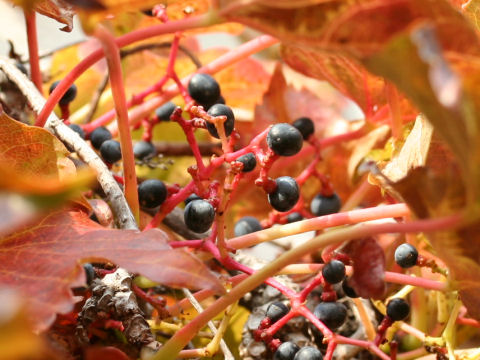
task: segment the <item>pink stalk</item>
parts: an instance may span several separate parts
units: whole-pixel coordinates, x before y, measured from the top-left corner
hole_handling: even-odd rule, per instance
[[[95,36],[99,39],[102,44],[107,62],[109,71],[109,76],[117,115],[119,130],[124,175],[125,191],[125,196],[129,206],[138,223],[139,217],[139,204],[137,186],[137,180],[135,168],[135,162],[128,118],[128,110],[126,106],[126,101],[119,49],[112,34],[101,25],[98,25],[95,31]]]
[[[227,241],[227,245],[236,249],[239,249],[252,246],[259,243],[272,240],[276,238],[316,230],[320,230],[331,227],[359,223],[372,220],[395,217],[402,217],[410,213],[406,204],[395,204],[393,205],[384,205],[371,208],[355,210],[318,217],[301,221],[294,223],[267,229],[235,238]]]
[[[223,259],[222,264],[227,267],[227,268],[244,272],[245,274],[252,275],[255,271],[247,266],[240,263],[236,261],[229,257]],[[265,283],[275,288],[281,292],[286,296],[290,298],[295,297],[296,293],[291,289],[284,285],[274,279],[265,279]]]
[[[165,24],[161,24],[138,30],[132,32],[115,39],[116,44],[120,47],[124,47],[133,43],[139,41],[163,34],[167,34],[199,27],[213,25],[217,19],[213,18],[210,14],[206,14],[195,17],[192,17],[173,22],[169,22]],[[89,68],[103,57],[103,51],[99,49],[93,52],[72,69],[69,73],[58,85],[47,100],[45,105],[38,117],[35,125],[43,127],[48,117],[60,99],[77,78]]]
[[[415,277],[403,274],[392,272],[385,272],[385,281],[393,283],[401,284],[406,285],[411,285],[419,287],[430,290],[443,291],[447,291],[449,287],[448,283],[426,279],[421,277]]]
[[[43,94],[42,83],[43,83],[42,78],[39,61],[38,44],[37,32],[36,23],[36,15],[35,11],[24,11],[25,21],[26,19],[27,38],[29,54],[30,73],[31,79],[35,86],[41,94]]]

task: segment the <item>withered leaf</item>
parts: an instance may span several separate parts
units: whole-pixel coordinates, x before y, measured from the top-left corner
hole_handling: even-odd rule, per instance
[[[353,260],[353,274],[349,279],[349,285],[353,287],[358,295],[364,298],[382,298],[384,294],[385,288],[384,274],[385,270],[385,257],[383,249],[374,238],[366,238],[350,241],[342,250]]]

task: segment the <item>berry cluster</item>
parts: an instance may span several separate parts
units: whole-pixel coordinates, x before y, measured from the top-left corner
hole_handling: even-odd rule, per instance
[[[210,74],[198,73],[191,76],[186,89],[181,81],[176,81],[185,104],[182,108],[171,101],[164,104],[142,120],[143,138],[133,144],[134,164],[151,166],[159,155],[160,144],[153,142],[153,128],[167,121],[177,124],[184,132],[195,161],[187,170],[192,179],[187,185],[169,184],[157,178],[136,179],[138,198],[139,208],[155,215],[145,229],[154,228],[177,206],[184,207],[182,227],[198,235],[195,241],[172,241],[172,247],[186,247],[206,252],[228,271],[240,271],[251,275],[253,271],[229,255],[236,250],[229,246],[224,234],[227,214],[239,181],[249,181],[264,190],[262,200],[269,203],[272,209],[266,217],[242,216],[236,222],[232,233],[241,240],[262,237],[273,225],[298,222],[307,219],[304,223],[284,227],[293,228],[312,223],[311,218],[329,216],[321,220],[339,219],[335,214],[341,210],[343,193],[334,187],[328,176],[318,171],[322,148],[315,136],[315,124],[309,117],[300,117],[289,123],[285,122],[277,123],[266,128],[248,143],[239,147],[241,136],[238,132],[234,109],[226,105],[218,83]],[[275,301],[269,305],[258,329],[254,329],[254,338],[268,346],[276,360],[322,360],[324,356],[330,360],[334,351],[327,352],[317,342],[311,346],[299,346],[293,341],[281,342],[277,331],[293,317],[304,316],[329,345],[337,346],[336,337],[342,333],[352,301],[346,298],[358,298],[356,290],[363,296],[363,289],[358,287],[357,277],[347,277],[347,265],[355,265],[355,261],[350,259],[338,248],[321,254],[323,264],[315,264],[321,271],[302,284],[302,290],[295,292],[273,278],[263,281],[281,292],[287,301]],[[88,141],[113,173],[116,180],[122,185],[127,177],[125,165],[128,149],[108,128],[99,124],[84,126],[69,124],[68,107],[78,92],[73,84],[59,101],[63,119],[78,135]],[[386,330],[396,321],[404,321],[410,314],[410,305],[399,295],[386,303],[386,315],[378,328],[377,337],[369,346],[378,346],[385,341]],[[270,171],[274,163],[288,162],[287,156],[300,158],[306,147],[313,147],[316,154],[310,164],[299,175],[289,174],[273,178]],[[415,247],[405,243],[395,250],[394,258],[398,268],[407,269],[424,261]],[[195,137],[196,131],[209,135],[223,153],[212,156],[207,164]],[[309,177],[315,177],[320,183],[320,188],[306,195],[303,186]],[[89,284],[98,274],[89,263],[84,268]],[[321,295],[313,296],[314,289],[321,286]],[[168,73],[164,80],[179,80]],[[58,86],[57,82],[51,85],[50,93]],[[319,337],[315,334],[311,337],[315,340]]]

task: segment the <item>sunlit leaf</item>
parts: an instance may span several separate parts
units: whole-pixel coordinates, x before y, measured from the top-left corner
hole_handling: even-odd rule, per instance
[[[56,313],[65,313],[71,310],[75,301],[69,288],[83,283],[84,276],[83,269],[77,265],[83,261],[110,261],[135,273],[140,273],[155,281],[166,285],[199,289],[209,288],[217,292],[223,292],[223,287],[200,260],[180,249],[171,249],[167,244],[168,236],[160,230],[156,229],[142,233],[133,231],[106,229],[89,219],[87,215],[81,212],[56,212],[33,226],[22,229],[0,240],[0,283],[7,285],[19,292],[27,299],[30,313],[35,322],[36,329],[44,329],[52,323]]]

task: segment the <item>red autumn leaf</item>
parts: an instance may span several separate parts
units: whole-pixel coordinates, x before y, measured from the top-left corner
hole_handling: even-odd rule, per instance
[[[25,298],[37,330],[45,329],[53,322],[56,313],[65,313],[72,310],[75,299],[69,289],[84,282],[84,271],[77,265],[83,261],[110,261],[134,273],[139,273],[153,280],[166,285],[196,289],[211,289],[219,293],[223,292],[222,285],[203,263],[192,255],[180,249],[171,249],[167,242],[168,238],[166,234],[158,229],[142,232],[106,229],[89,219],[83,212],[64,211],[51,214],[32,227],[27,227],[0,240],[0,282],[20,292]]]
[[[255,114],[253,123],[239,123],[238,128],[242,135],[241,141],[246,142],[271,124],[283,122],[290,123],[300,117],[309,117],[315,122],[315,135],[321,138],[325,136],[333,135],[345,131],[348,126],[348,122],[341,116],[341,112],[346,104],[346,100],[338,94],[326,88],[321,89],[322,93],[314,93],[307,88],[298,86],[299,81],[296,78],[296,87],[288,83],[280,63],[278,63],[271,78],[267,91],[263,95],[263,99],[261,103],[255,107]]]
[[[375,239],[371,238],[350,241],[343,250],[353,261],[353,274],[349,280],[349,285],[353,287],[359,296],[365,298],[382,298],[384,294],[385,288],[384,274],[385,268],[385,256],[382,248]]]
[[[43,0],[34,4],[34,10],[38,12],[43,15],[50,17],[66,25],[61,30],[66,32],[70,32],[73,28],[73,17],[75,14],[73,7],[64,0]]]

